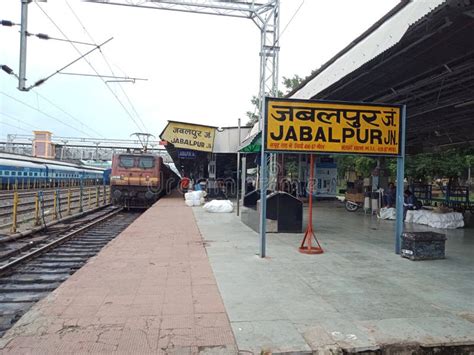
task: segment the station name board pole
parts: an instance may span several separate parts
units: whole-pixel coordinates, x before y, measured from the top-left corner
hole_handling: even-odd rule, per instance
[[[397,170],[396,199],[396,217],[395,240],[395,253],[400,255],[401,241],[401,236],[403,231],[404,217],[404,187],[405,153],[405,142],[406,120],[406,108],[405,104],[402,108],[401,117],[401,131],[402,133],[400,145],[401,145],[401,154],[397,158]]]

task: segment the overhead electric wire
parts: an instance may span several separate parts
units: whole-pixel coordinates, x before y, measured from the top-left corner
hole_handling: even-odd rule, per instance
[[[67,115],[74,120],[78,122],[81,126],[86,128],[95,134],[98,134],[100,137],[105,138],[104,136],[97,131],[81,121],[81,120],[75,117],[59,106],[35,90],[31,90],[38,96],[42,98],[42,99],[62,112]],[[56,120],[58,120],[62,123],[65,124],[64,122],[56,118]],[[93,137],[89,134],[85,134],[89,137]],[[39,110],[33,107],[32,108],[34,109],[38,111],[40,111]],[[3,93],[4,95],[8,96],[7,94]],[[66,124],[69,127],[72,127],[70,126]],[[21,100],[16,100],[19,101]]]
[[[104,84],[112,94],[127,114],[130,119],[132,120],[139,130],[143,130],[142,129],[137,122],[133,117],[120,99],[114,91],[107,85],[106,81],[102,78],[101,79]],[[39,4],[37,0],[34,0],[36,5],[65,38],[69,40],[67,36],[62,30],[55,22]],[[85,61],[98,76],[100,76],[100,75],[93,65],[85,58],[84,59]],[[81,51],[77,48],[75,44],[70,42],[70,43],[77,52],[81,55],[82,55]]]
[[[51,115],[35,107],[16,98],[2,91],[0,91],[0,95],[1,94],[30,108],[41,113],[42,114],[57,121],[70,128],[87,136],[91,137],[91,135],[67,123],[58,118]]]
[[[23,128],[10,124],[6,122],[0,121],[0,124],[6,125],[20,130],[28,133],[32,133],[31,132]]]
[[[95,39],[94,39],[81,20],[70,4],[68,0],[64,1],[82,28],[89,38],[93,43],[96,43]],[[147,128],[142,119],[136,110],[128,95],[127,94],[120,83],[118,83],[119,86],[122,92],[126,98],[137,118],[138,118],[146,132],[147,132]],[[100,48],[99,47],[99,52],[100,52],[104,60],[107,65],[113,76],[116,76],[109,62]]]
[[[3,116],[16,121],[21,123],[32,128],[36,130],[39,127],[36,127],[16,117],[11,115],[4,112],[0,112],[0,115],[4,115]]]
[[[62,112],[67,115],[74,120],[79,123],[92,132],[93,132],[98,135],[102,138],[106,137],[100,133],[96,130],[82,122],[81,120],[75,117],[53,102],[35,90],[34,93],[50,104],[55,107]]]
[[[107,43],[114,38],[112,37],[89,51],[83,54],[78,58],[77,58],[71,62],[57,70],[45,78],[39,80],[32,85],[25,89],[28,91],[35,87],[42,85],[45,81],[49,80],[52,77],[58,74],[63,70],[67,68],[80,60],[85,58],[85,56],[86,56],[92,52],[97,49],[100,49],[100,47]]]
[[[306,0],[302,0],[301,4],[299,6],[294,13],[288,22],[280,33],[278,38],[277,39],[276,43],[278,43],[278,42],[282,36],[285,32],[288,27],[294,19],[302,7],[305,1]]]

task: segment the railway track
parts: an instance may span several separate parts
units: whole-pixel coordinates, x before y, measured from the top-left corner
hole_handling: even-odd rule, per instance
[[[85,264],[90,257],[94,256],[110,241],[114,238],[139,216],[139,213],[127,213],[118,208],[107,208],[77,220],[68,226],[56,226],[41,235],[35,235],[17,242],[0,244],[0,288],[0,337],[34,304],[55,289],[71,275]]]
[[[107,203],[109,191],[107,187],[97,185],[82,188],[82,194],[80,188],[60,189],[53,190],[32,192],[30,191],[18,192],[19,201],[17,205],[17,226],[22,228],[27,227],[36,217],[36,224],[39,224],[38,218],[39,216],[43,223],[50,222],[51,218],[56,219],[76,213],[81,210],[81,205],[83,210],[91,209]],[[13,197],[13,191],[9,191],[9,195],[0,196],[0,234],[7,234],[7,230],[13,225],[13,208],[14,204]],[[56,191],[57,195],[53,195]]]

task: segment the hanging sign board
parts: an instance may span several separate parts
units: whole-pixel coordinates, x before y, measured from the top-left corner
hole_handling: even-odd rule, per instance
[[[316,152],[396,156],[400,155],[401,123],[401,106],[393,105],[305,100],[266,98],[265,133],[265,150],[269,152],[276,151],[299,152]]]
[[[195,159],[196,157],[196,152],[191,150],[180,150],[178,153],[178,158],[183,159]]]
[[[168,124],[160,136],[160,138],[172,144],[177,148],[181,148],[200,151],[211,152],[212,153],[215,133],[215,127],[205,126],[173,121],[169,121]]]

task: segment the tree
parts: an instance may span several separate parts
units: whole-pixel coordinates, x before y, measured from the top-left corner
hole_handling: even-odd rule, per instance
[[[370,176],[373,170],[376,166],[377,162],[375,158],[359,155],[336,155],[335,160],[337,165],[339,177],[343,178],[348,171],[355,171],[358,176],[366,177]]]
[[[287,90],[286,94],[297,88],[303,81],[304,79],[295,74],[292,78],[288,78],[283,76],[283,84]]]
[[[298,86],[304,80],[296,74],[292,78],[283,77],[283,84],[286,89],[286,93],[282,93],[284,92],[278,90],[277,97],[282,97],[286,94],[290,92]],[[259,106],[260,101],[257,96],[252,96],[251,103],[254,108],[254,111],[246,111],[246,115],[248,119],[246,125],[253,125],[258,121],[260,113],[259,110],[260,104]]]

